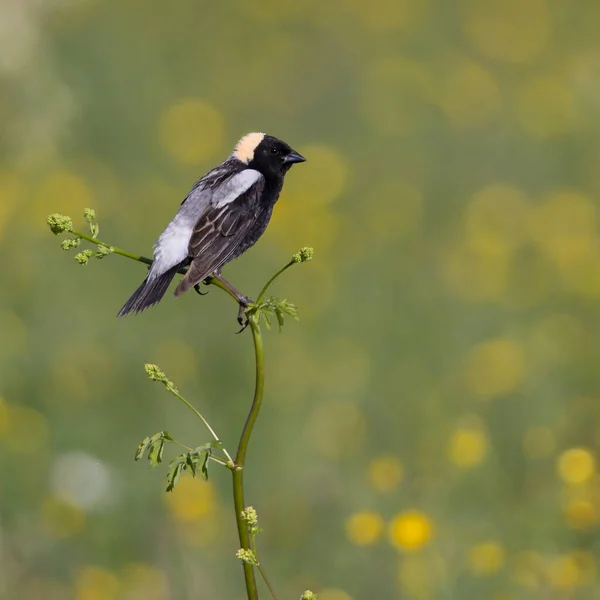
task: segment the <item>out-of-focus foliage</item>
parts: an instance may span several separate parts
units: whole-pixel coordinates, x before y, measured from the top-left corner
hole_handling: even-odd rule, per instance
[[[270,228],[257,247],[226,269],[226,275],[249,296],[303,244],[314,246],[317,256],[309,266],[286,273],[272,292],[298,304],[303,319],[267,336],[267,383],[265,405],[248,455],[247,499],[261,514],[261,557],[283,599],[313,588],[322,600],[471,598],[497,600],[600,597],[600,482],[597,459],[600,442],[600,250],[598,224],[600,181],[600,9],[597,2],[534,0],[329,0],[199,1],[111,0],[4,0],[0,5],[0,248],[2,255],[0,298],[0,599],[39,600],[231,599],[243,597],[228,474],[215,469],[209,483],[183,475],[174,493],[165,495],[163,481],[132,460],[139,439],[163,428],[192,444],[206,441],[183,407],[145,379],[143,363],[159,363],[202,410],[230,447],[236,443],[250,401],[253,367],[249,335],[234,337],[236,307],[219,290],[167,299],[139,317],[117,320],[114,314],[145,275],[143,266],[113,254],[82,269],[47,231],[46,214],[57,212],[78,217],[88,205],[97,208],[105,241],[145,255],[196,178],[225,157],[241,134],[260,129],[283,138],[309,159],[292,170]]]

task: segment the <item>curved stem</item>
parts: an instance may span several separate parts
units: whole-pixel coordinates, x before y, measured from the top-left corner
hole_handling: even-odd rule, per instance
[[[241,435],[235,462],[236,467],[233,471],[233,486],[234,502],[240,545],[244,549],[251,549],[251,540],[246,524],[242,518],[242,512],[245,507],[243,481],[243,473],[248,445],[252,431],[261,407],[264,385],[264,352],[261,332],[257,319],[252,315],[249,320],[253,338],[255,354],[256,368],[255,390],[252,405]],[[258,593],[253,565],[243,563],[248,600],[258,600]]]
[[[203,423],[208,430],[211,434],[215,441],[221,443],[221,449],[230,463],[234,463],[233,462],[232,458],[226,449],[222,444],[221,440],[205,418],[203,416],[195,407],[177,392],[173,389],[168,390],[170,391],[189,408],[194,412]]]
[[[292,260],[283,267],[272,276],[266,283],[263,287],[256,301],[256,305],[260,303],[269,287],[281,274],[294,264],[296,262]]]

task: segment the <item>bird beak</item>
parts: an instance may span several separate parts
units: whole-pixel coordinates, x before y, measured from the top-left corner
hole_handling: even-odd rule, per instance
[[[301,163],[306,161],[306,159],[296,151],[292,150],[288,155],[284,157],[284,161],[283,159],[284,164],[288,164]]]

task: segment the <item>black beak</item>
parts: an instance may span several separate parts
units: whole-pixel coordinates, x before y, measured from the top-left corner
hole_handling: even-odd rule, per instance
[[[283,160],[284,164],[288,164],[301,163],[306,161],[306,159],[296,151],[292,150],[289,154],[285,156]]]

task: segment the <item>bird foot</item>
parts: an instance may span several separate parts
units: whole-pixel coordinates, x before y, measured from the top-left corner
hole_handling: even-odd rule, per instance
[[[200,289],[200,283],[198,283],[194,285],[194,289],[199,295],[204,296],[208,294],[208,289],[206,292],[202,292]]]
[[[248,298],[244,296],[240,296],[238,299],[239,303],[239,308],[238,313],[237,320],[241,327],[241,329],[235,333],[240,334],[245,330],[249,324],[249,319],[245,311],[252,302]]]

